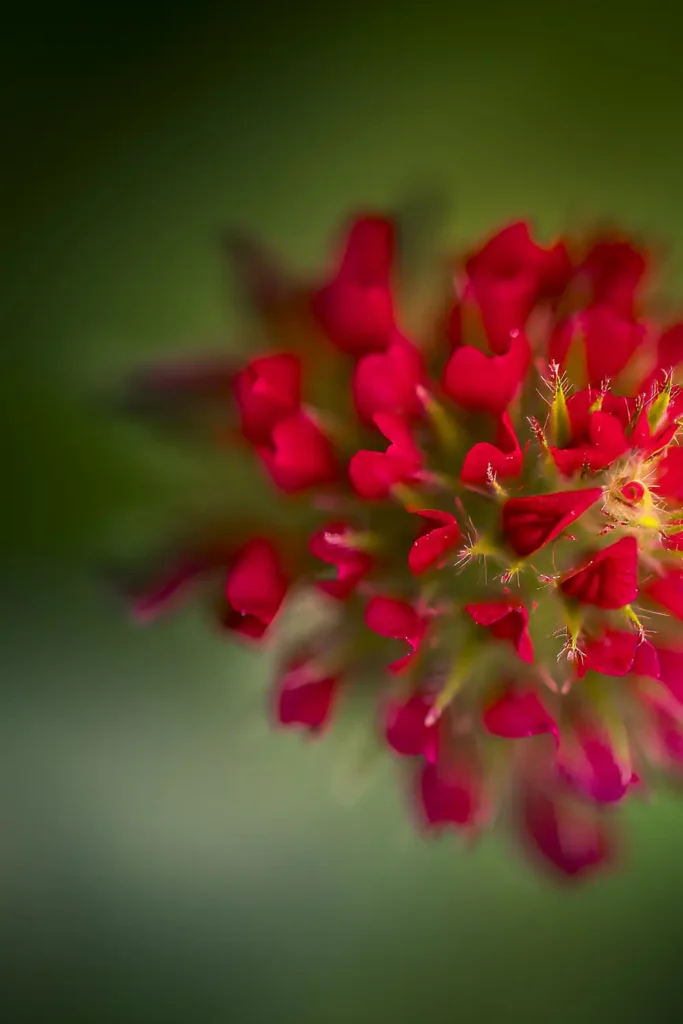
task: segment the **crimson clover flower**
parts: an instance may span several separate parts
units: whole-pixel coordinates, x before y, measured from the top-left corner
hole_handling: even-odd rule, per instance
[[[236,368],[142,375],[152,391],[159,382],[177,398],[219,403],[225,425],[218,439],[240,438],[269,491],[269,522],[225,531],[216,544],[189,546],[133,597],[133,610],[140,620],[153,617],[193,587],[211,584],[216,627],[251,643],[266,644],[283,630],[283,610],[298,594],[316,594],[327,617],[297,622],[296,638],[287,638],[275,685],[275,716],[280,725],[317,735],[333,725],[336,710],[355,689],[374,696],[377,736],[406,769],[418,820],[427,831],[476,834],[494,821],[506,820],[531,853],[567,877],[582,876],[614,860],[614,809],[665,771],[676,774],[683,766],[683,449],[678,447],[683,411],[683,323],[658,326],[645,317],[643,285],[651,271],[649,254],[619,235],[539,246],[526,223],[511,223],[457,263],[446,315],[423,345],[408,334],[396,290],[396,227],[390,218],[368,214],[352,221],[331,271],[315,285],[278,285],[274,269],[252,260],[247,277],[264,317],[263,351]]]

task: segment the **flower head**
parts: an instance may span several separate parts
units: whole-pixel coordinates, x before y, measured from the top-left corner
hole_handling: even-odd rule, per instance
[[[285,651],[274,692],[277,723],[315,733],[332,726],[337,705],[352,687],[375,700],[378,735],[411,774],[411,796],[425,830],[473,833],[500,819],[513,821],[527,849],[565,877],[582,877],[615,859],[615,838],[604,808],[622,804],[652,769],[680,772],[683,767],[683,651],[676,641],[683,618],[683,448],[678,447],[683,404],[678,385],[683,364],[683,323],[657,328],[643,317],[642,285],[651,267],[642,248],[616,234],[579,245],[537,245],[526,222],[508,225],[459,262],[440,347],[408,336],[397,312],[395,225],[386,216],[366,215],[351,223],[328,278],[308,290],[307,324],[316,341],[287,350],[277,323],[277,303],[267,303],[273,344],[221,381],[221,397],[232,396],[234,424],[270,487],[272,517],[287,509],[290,537],[283,544],[257,529],[245,539],[192,548],[133,598],[136,617],[148,619],[207,578],[218,587],[217,620],[231,634],[262,644],[281,633]],[[281,624],[291,595],[313,595],[325,614],[295,616],[296,645]]]

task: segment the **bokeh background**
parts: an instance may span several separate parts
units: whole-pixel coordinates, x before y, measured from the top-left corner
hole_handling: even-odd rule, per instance
[[[178,452],[101,416],[90,396],[133,365],[233,338],[241,323],[226,291],[215,239],[221,226],[237,223],[262,233],[301,267],[317,265],[340,218],[357,205],[389,204],[426,183],[446,191],[443,237],[469,240],[507,218],[530,214],[546,234],[574,218],[613,217],[670,244],[669,288],[683,301],[683,182],[681,15],[664,0],[555,4],[491,0],[464,6],[435,0],[311,5],[139,4],[37,3],[7,13],[0,38],[2,90],[0,377],[2,568],[0,575],[0,928],[3,1018],[12,1021],[316,1024],[434,1021],[679,1021],[681,1017],[683,803],[664,792],[624,814],[624,863],[620,874],[579,889],[557,889],[496,838],[467,853],[455,843],[417,840],[391,764],[382,765],[359,794],[349,788],[346,736],[315,746],[268,730],[266,666],[212,636],[192,609],[149,631],[134,630],[96,576],[102,557],[151,542],[167,517],[200,492],[205,471]]]

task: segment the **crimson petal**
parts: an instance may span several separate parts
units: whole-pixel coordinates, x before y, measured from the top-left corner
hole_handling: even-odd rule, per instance
[[[421,408],[416,389],[425,377],[422,357],[418,349],[405,339],[400,338],[389,346],[384,352],[369,354],[360,359],[355,369],[352,388],[355,407],[360,417],[367,422],[372,422],[376,414],[390,413],[403,417],[414,417],[420,414]]]
[[[345,537],[350,531],[350,527],[343,523],[332,523],[322,528],[311,537],[309,549],[314,556],[337,569],[337,577],[333,580],[324,580],[317,583],[318,589],[329,596],[339,600],[344,600],[352,594],[361,580],[369,573],[373,565],[373,560],[370,555],[346,545]]]
[[[320,324],[334,345],[353,356],[386,348],[395,325],[393,301],[390,282],[394,251],[394,227],[391,221],[377,216],[365,216],[359,218],[352,224],[347,236],[338,269],[332,279],[313,297],[313,310]]]
[[[557,796],[552,796],[539,788],[527,786],[521,797],[521,822],[525,837],[548,864],[562,875],[571,878],[579,878],[609,863],[612,858],[612,842],[605,825],[593,810],[581,812]]]
[[[502,515],[502,523],[505,539],[515,552],[521,556],[529,555],[556,538],[596,502],[602,497],[602,488],[590,488],[581,490],[565,491],[548,494],[508,499],[503,506]]]
[[[362,450],[355,453],[349,464],[349,476],[356,493],[367,500],[380,500],[386,498],[396,484],[409,483],[422,468],[422,455],[415,443],[408,427],[400,417],[388,413],[375,415],[374,419],[376,426],[390,442],[385,452]]]
[[[439,723],[427,724],[427,716],[433,703],[433,696],[417,691],[404,702],[390,701],[386,714],[385,729],[387,741],[392,750],[401,756],[408,757],[422,756],[431,763],[436,761],[439,742]]]
[[[515,689],[511,688],[484,708],[483,723],[486,730],[493,735],[510,739],[515,739],[547,734],[557,735],[558,731],[557,723],[543,705],[535,691]]]
[[[264,635],[276,616],[287,593],[288,581],[275,547],[265,539],[255,538],[244,545],[231,567],[226,583],[225,594],[228,605],[223,622],[225,627],[253,639],[259,639]]]
[[[259,449],[260,456],[276,487],[286,493],[294,493],[335,482],[340,474],[332,443],[315,421],[303,411],[292,416],[278,421],[273,427],[270,446]]]
[[[446,367],[443,383],[444,392],[457,404],[467,410],[487,412],[500,417],[517,395],[529,365],[531,356],[529,345],[524,335],[520,333],[513,337],[508,351],[501,355],[489,357],[475,347],[467,345],[457,348],[451,356]]]
[[[477,774],[468,763],[453,760],[447,766],[425,763],[418,777],[418,790],[420,807],[425,825],[432,830],[441,830],[451,828],[472,828],[481,817],[483,804],[481,781]]]
[[[464,484],[484,486],[488,483],[490,471],[498,479],[507,479],[519,476],[523,467],[523,454],[509,416],[507,412],[502,415],[498,428],[496,445],[486,442],[479,442],[470,449],[465,458],[460,476]]]
[[[417,515],[442,525],[435,528],[429,528],[413,543],[408,556],[408,562],[411,572],[419,576],[433,567],[440,567],[451,551],[460,544],[462,537],[457,521],[452,514],[438,510],[421,509],[414,511]]]
[[[508,600],[466,605],[465,610],[472,618],[476,624],[488,628],[494,637],[511,641],[521,659],[531,665],[534,660],[533,648],[528,628],[528,610],[524,606]]]
[[[301,361],[294,355],[283,353],[256,358],[243,367],[236,376],[234,384],[235,398],[240,415],[242,433],[254,445],[268,445],[273,428],[277,422],[297,413],[301,402]]]
[[[616,610],[631,604],[638,597],[638,546],[635,537],[628,535],[594,554],[586,564],[566,574],[559,586],[565,595],[583,604],[587,604],[607,610]]]
[[[340,682],[337,676],[318,674],[309,662],[295,661],[288,666],[278,683],[276,698],[276,712],[279,723],[284,726],[302,727],[312,732],[320,732],[328,723],[337,699]]]
[[[393,674],[398,674],[408,667],[415,656],[423,639],[426,627],[425,621],[408,602],[385,596],[375,596],[366,604],[365,621],[369,629],[383,637],[405,641],[411,649],[407,655],[389,664],[388,669]]]

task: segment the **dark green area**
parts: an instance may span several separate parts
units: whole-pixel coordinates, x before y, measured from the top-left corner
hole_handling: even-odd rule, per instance
[[[1,427],[2,447],[2,685],[0,712],[0,930],[5,1020],[313,1024],[421,1021],[679,1021],[683,805],[663,794],[625,814],[624,870],[603,883],[559,892],[529,869],[501,838],[468,852],[453,842],[426,844],[415,838],[396,766],[382,761],[359,802],[348,803],[357,757],[345,726],[322,746],[269,732],[266,667],[213,637],[191,611],[149,633],[132,630],[95,578],[99,555],[149,546],[172,517],[238,484],[132,428],[116,429],[96,409],[91,396],[131,366],[160,355],[227,344],[239,324],[218,260],[217,232],[233,222],[261,232],[302,268],[321,260],[337,221],[357,205],[388,204],[431,186],[451,199],[441,237],[469,240],[507,218],[530,214],[543,234],[602,215],[649,233],[671,251],[665,286],[681,300],[683,264],[680,14],[666,3],[472,4],[421,3],[278,6],[248,5],[24,5],[5,15],[0,41],[2,125]]]

